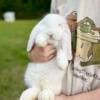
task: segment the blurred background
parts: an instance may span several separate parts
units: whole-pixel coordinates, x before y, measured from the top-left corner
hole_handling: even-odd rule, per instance
[[[26,88],[24,82],[24,74],[28,61],[26,49],[28,38],[31,31],[34,26],[45,14],[49,12],[50,6],[50,0],[0,0],[0,100],[20,100],[18,99],[24,89]]]
[[[32,18],[30,19],[38,17],[44,14],[49,11],[50,4],[50,0],[0,0],[0,18],[3,18],[2,14],[5,12],[10,11],[14,11],[16,14],[16,18],[21,19],[27,19]]]

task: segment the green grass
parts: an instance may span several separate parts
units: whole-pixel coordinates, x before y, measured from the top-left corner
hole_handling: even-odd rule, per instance
[[[25,88],[24,82],[23,79],[24,79],[23,77],[24,73],[27,63],[28,62],[26,49],[28,37],[29,37],[29,33],[30,33],[34,25],[35,23],[36,25],[37,20],[19,20],[13,23],[6,23],[2,21],[0,21],[0,100],[18,100],[19,97],[21,93]]]

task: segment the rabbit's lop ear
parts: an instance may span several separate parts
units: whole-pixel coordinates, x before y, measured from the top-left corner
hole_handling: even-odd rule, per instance
[[[41,33],[39,32],[43,31],[44,27],[43,24],[43,20],[41,20],[32,30],[31,34],[30,34],[27,46],[27,52],[29,52],[32,48],[35,43],[35,39],[38,33]]]
[[[71,42],[71,33],[68,26],[65,24],[64,23],[63,30],[63,34],[60,47],[62,48],[58,49],[57,54],[57,62],[60,68],[62,69],[66,69],[66,68],[68,65],[68,60],[72,60],[72,55]]]
[[[35,29],[33,29],[29,37],[28,43],[27,46],[27,52],[29,52],[32,48],[34,44],[35,40],[35,37],[37,33],[37,30]]]
[[[66,23],[64,26],[64,35],[62,39],[62,48],[67,58],[67,60],[72,60],[72,51],[71,38],[71,32],[68,25]]]

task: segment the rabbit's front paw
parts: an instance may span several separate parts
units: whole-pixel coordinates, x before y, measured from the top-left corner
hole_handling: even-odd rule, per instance
[[[19,99],[20,100],[36,100],[37,97],[40,91],[38,88],[30,88],[24,91]]]
[[[54,93],[52,91],[48,90],[44,90],[41,92],[40,93],[38,97],[38,100],[54,100]]]
[[[48,37],[46,35],[40,34],[36,37],[35,43],[36,41],[36,44],[40,47],[45,47],[47,45],[47,41]]]

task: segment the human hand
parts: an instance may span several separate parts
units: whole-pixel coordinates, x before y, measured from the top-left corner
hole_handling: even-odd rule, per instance
[[[35,45],[32,49],[28,54],[29,59],[33,62],[45,62],[51,60],[54,56],[55,58],[56,53],[56,49],[51,45],[50,44],[46,45],[43,49],[43,47],[39,47]]]

